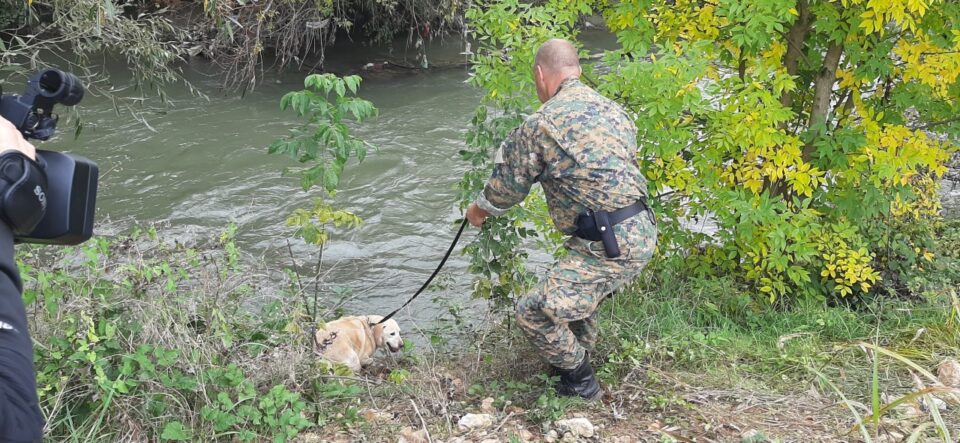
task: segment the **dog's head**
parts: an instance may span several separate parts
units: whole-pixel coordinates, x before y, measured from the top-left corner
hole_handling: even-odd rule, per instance
[[[399,352],[403,347],[403,339],[401,338],[399,325],[395,320],[390,319],[380,324],[376,324],[384,318],[380,316],[368,316],[368,321],[371,326],[375,342],[378,347],[386,347],[392,352]]]

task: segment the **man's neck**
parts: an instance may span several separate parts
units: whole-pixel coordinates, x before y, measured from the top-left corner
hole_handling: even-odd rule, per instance
[[[561,90],[566,86],[568,86],[575,81],[579,81],[579,75],[572,75],[562,80],[559,85],[557,89],[557,93]]]
[[[551,99],[561,92],[561,90],[568,86],[575,81],[579,80],[579,76],[575,75],[572,75],[561,80],[554,92],[550,97]]]

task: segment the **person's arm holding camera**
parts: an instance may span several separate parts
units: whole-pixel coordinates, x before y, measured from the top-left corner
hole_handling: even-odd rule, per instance
[[[32,343],[29,336],[26,312],[21,297],[22,285],[14,258],[14,223],[39,219],[43,212],[42,188],[33,184],[46,182],[44,171],[36,165],[36,151],[33,145],[26,141],[14,125],[5,119],[0,118],[0,205],[4,205],[0,210],[0,263],[0,442],[29,442],[40,441],[42,437],[43,419],[38,403],[33,361]],[[26,190],[36,192],[41,205],[32,204],[9,208],[7,203],[17,199],[7,193],[15,187],[23,188],[28,179],[35,188]],[[27,174],[40,174],[31,177]]]

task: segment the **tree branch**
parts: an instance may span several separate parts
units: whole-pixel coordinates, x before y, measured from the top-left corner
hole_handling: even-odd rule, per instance
[[[928,123],[923,125],[909,128],[912,130],[926,130],[930,128],[960,121],[960,116],[959,116],[935,122]]]
[[[744,54],[744,49],[740,47],[740,53],[738,67],[738,75],[742,83],[745,79],[746,67],[746,60]]]

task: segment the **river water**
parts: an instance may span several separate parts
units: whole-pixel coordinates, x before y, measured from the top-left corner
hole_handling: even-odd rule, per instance
[[[206,62],[196,60],[184,65],[185,77],[210,99],[194,97],[183,86],[168,88],[171,104],[146,115],[146,125],[121,112],[118,117],[110,100],[89,96],[80,105],[84,128],[80,138],[74,141],[66,124],[60,137],[41,147],[74,151],[97,161],[101,171],[96,234],[115,234],[128,230],[135,224],[161,223],[164,238],[190,244],[200,239],[214,238],[231,222],[238,224],[238,246],[276,270],[291,263],[285,245],[293,230],[284,225],[285,217],[298,207],[309,207],[312,196],[322,196],[321,191],[303,192],[296,177],[281,175],[283,169],[297,164],[286,156],[268,155],[266,147],[298,123],[292,111],[280,112],[279,99],[288,91],[302,89],[305,72],[267,72],[263,82],[245,96],[218,92],[220,81]],[[425,281],[452,240],[459,215],[454,188],[467,166],[458,155],[481,93],[466,84],[467,68],[447,68],[418,73],[377,73],[366,75],[360,89],[362,97],[373,102],[381,115],[357,128],[356,135],[379,147],[360,164],[353,162],[346,168],[334,204],[360,216],[365,223],[358,228],[334,233],[324,252],[325,265],[338,267],[326,280],[332,286],[350,287],[359,296],[344,307],[348,313],[386,313],[398,306]],[[440,292],[423,296],[397,318],[426,322],[446,308],[430,302],[431,296],[445,296],[458,305],[470,300],[465,259],[456,252],[447,264],[445,274],[455,278]],[[354,72],[367,63],[403,57],[387,48],[363,47],[342,41],[327,53],[328,68],[336,72]],[[427,51],[433,64],[463,62],[461,41],[434,41]],[[300,262],[316,257],[316,249],[291,240]]]

